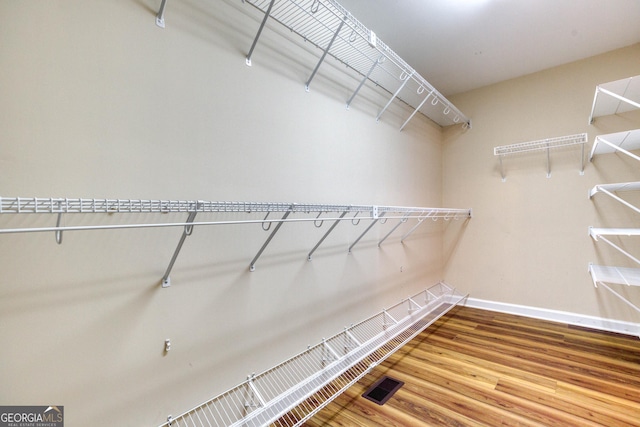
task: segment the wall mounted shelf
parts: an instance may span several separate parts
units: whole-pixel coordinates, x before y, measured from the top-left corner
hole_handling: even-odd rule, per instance
[[[636,191],[640,190],[640,182],[628,182],[626,183],[622,183],[600,184],[593,187],[589,192],[589,198],[591,198],[598,193],[603,193],[623,204],[636,212],[640,213],[640,208],[629,202],[625,200],[616,194],[617,192],[632,191]]]
[[[246,58],[247,65],[251,65],[253,52],[267,23],[271,21],[277,22],[305,41],[311,43],[322,52],[318,61],[305,84],[305,89],[309,90],[311,83],[327,56],[331,56],[350,69],[354,70],[361,80],[354,92],[346,102],[348,108],[360,90],[367,81],[383,89],[391,95],[390,99],[377,115],[377,121],[396,98],[413,108],[413,112],[400,127],[401,131],[418,111],[441,126],[460,124],[466,128],[471,128],[471,121],[415,70],[410,66],[335,0],[242,0],[263,13],[263,18]],[[164,12],[166,0],[162,1],[156,20],[157,25],[164,28]]]
[[[471,209],[462,209],[359,205],[282,203],[274,202],[223,202],[196,200],[189,201],[169,200],[90,199],[50,198],[16,198],[0,197],[0,214],[57,214],[56,226],[45,227],[1,228],[0,234],[36,232],[54,232],[57,243],[62,243],[63,232],[71,231],[171,227],[184,227],[183,232],[166,271],[161,281],[164,288],[170,285],[170,272],[187,237],[191,235],[195,226],[242,224],[261,224],[263,230],[270,231],[269,236],[250,263],[249,270],[254,271],[256,262],[284,223],[293,222],[313,222],[316,228],[321,228],[325,221],[333,223],[315,246],[306,256],[310,262],[315,251],[341,221],[350,221],[356,226],[361,220],[372,221],[361,235],[349,246],[349,252],[376,223],[386,223],[389,219],[398,221],[391,231],[378,242],[378,247],[401,225],[411,220],[418,222],[401,237],[403,242],[426,219],[436,220],[467,219],[471,217]],[[71,214],[116,214],[155,213],[159,214],[176,213],[188,214],[184,221],[172,222],[130,223],[68,226],[61,226],[62,215]],[[248,218],[217,220],[196,220],[196,216],[211,213],[232,213],[252,215]],[[278,214],[278,218],[269,218],[273,213]],[[258,213],[265,217],[256,217]]]
[[[596,136],[589,159],[591,162],[595,155],[615,153],[616,152],[620,152],[636,160],[640,161],[640,156],[630,152],[636,150],[640,150],[640,129],[614,133]]]
[[[596,86],[591,112],[589,118],[589,124],[593,123],[595,117],[624,113],[635,109],[640,108],[640,76],[636,76],[614,81]]]
[[[625,250],[608,239],[609,236],[622,237],[640,236],[640,228],[603,228],[589,227],[589,235],[596,241],[600,240],[603,241],[631,260],[640,265],[640,260]]]
[[[250,375],[245,382],[176,417],[171,417],[160,427],[265,426],[286,427],[299,426],[348,388],[467,297],[442,281],[433,286],[329,338],[284,362],[258,375]]]
[[[581,134],[571,135],[526,142],[494,147],[494,156],[498,156],[500,163],[500,168],[502,180],[506,181],[503,162],[503,157],[509,155],[532,152],[546,152],[547,164],[547,177],[551,177],[550,156],[551,149],[576,145],[580,145],[582,150],[581,155],[580,175],[584,174],[584,145],[587,141],[588,136],[585,132]]]

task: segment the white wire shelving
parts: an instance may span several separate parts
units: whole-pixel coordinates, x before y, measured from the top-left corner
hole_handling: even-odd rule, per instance
[[[311,43],[322,52],[318,61],[305,84],[305,89],[309,90],[311,83],[328,55],[356,72],[362,80],[346,102],[347,109],[367,81],[374,85],[383,89],[391,95],[390,99],[377,115],[377,121],[396,98],[404,102],[414,109],[399,130],[404,128],[418,111],[441,126],[460,124],[466,129],[471,127],[471,121],[424,78],[376,36],[374,32],[367,28],[335,0],[242,0],[260,11],[264,16],[246,58],[246,64],[251,66],[253,53],[266,24],[270,21],[277,22],[306,42]],[[162,1],[156,20],[157,26],[165,27],[164,12],[166,0]]]
[[[640,190],[640,182],[627,182],[625,183],[621,183],[599,184],[593,187],[589,192],[589,198],[593,197],[598,193],[603,193],[638,213],[640,213],[640,207],[633,204],[616,194],[617,192],[632,191],[636,191]]]
[[[261,224],[263,231],[270,231],[269,236],[250,263],[249,268],[252,272],[259,258],[284,223],[297,222],[312,222],[316,228],[322,227],[325,222],[332,222],[327,231],[306,256],[310,262],[314,253],[341,221],[350,221],[357,226],[361,220],[370,221],[369,225],[348,248],[349,253],[367,233],[378,223],[384,224],[389,220],[397,221],[388,233],[378,241],[378,247],[402,225],[409,221],[416,222],[401,236],[402,243],[427,219],[435,220],[466,219],[471,218],[472,213],[471,209],[461,209],[367,205],[311,204],[268,202],[241,202],[190,200],[133,200],[129,199],[45,198],[0,197],[0,214],[57,214],[56,226],[38,227],[0,228],[0,235],[14,233],[54,232],[57,243],[62,243],[63,232],[73,231],[171,227],[184,227],[182,235],[167,269],[161,281],[163,287],[171,286],[170,273],[186,238],[192,234],[194,227],[216,225],[245,224]],[[153,214],[182,213],[187,214],[186,220],[176,222],[166,221],[139,223],[115,223],[86,225],[61,225],[63,215],[72,214],[137,214]],[[196,220],[197,214],[245,214],[249,217],[236,219]],[[278,214],[277,218],[270,218],[270,214]]]
[[[550,149],[578,145],[582,146],[581,156],[580,175],[584,174],[584,146],[589,136],[585,133],[551,138],[494,147],[494,156],[498,156],[500,164],[500,168],[502,180],[506,182],[506,176],[504,171],[503,156],[532,152],[546,152],[547,168],[547,177],[551,177]]]
[[[466,298],[447,283],[441,282],[359,323],[344,329],[341,333],[328,338],[280,364],[258,375],[250,375],[245,382],[175,417],[170,416],[161,427],[263,426],[286,427],[299,426],[378,365]]]
[[[616,152],[620,152],[640,162],[640,157],[630,151],[640,150],[640,129],[614,133],[596,136],[589,159],[591,162],[595,155],[615,153]]]
[[[603,228],[589,227],[589,235],[596,241],[600,240],[606,243],[613,248],[624,255],[631,260],[640,265],[640,259],[639,259],[618,245],[609,240],[609,236],[618,237],[635,237],[640,236],[640,228]]]
[[[640,76],[635,76],[606,83],[596,86],[591,112],[589,118],[589,124],[593,123],[595,118],[603,116],[623,113],[631,111],[640,107]]]

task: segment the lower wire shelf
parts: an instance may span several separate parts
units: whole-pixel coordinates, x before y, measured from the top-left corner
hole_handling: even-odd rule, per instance
[[[460,294],[451,286],[442,281],[435,285],[329,338],[286,361],[258,375],[251,375],[245,382],[174,418],[170,416],[161,427],[192,426],[264,426],[288,427],[299,426],[374,368],[462,301],[469,296]]]

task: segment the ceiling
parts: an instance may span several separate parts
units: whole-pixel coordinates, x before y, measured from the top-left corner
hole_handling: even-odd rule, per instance
[[[640,0],[337,0],[341,4],[439,91],[448,96],[574,61],[640,42]]]

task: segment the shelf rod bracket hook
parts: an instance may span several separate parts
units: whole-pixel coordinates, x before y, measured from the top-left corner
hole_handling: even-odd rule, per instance
[[[343,211],[339,218],[335,220],[333,224],[331,226],[318,242],[308,254],[307,258],[309,262],[310,261],[312,260],[312,255],[328,236],[335,228],[342,219],[348,212],[349,211]]]
[[[285,213],[271,233],[251,262],[249,268],[250,272],[255,270],[255,264],[259,258],[273,238],[280,228],[284,222],[293,211],[293,205],[292,204],[288,210]]]
[[[246,57],[246,65],[251,66],[251,57],[254,50],[260,37],[267,20],[271,13],[272,8],[276,0],[271,0],[257,33],[255,37],[251,47]]]
[[[319,68],[320,67],[329,51],[338,35],[347,19],[347,16],[344,16],[339,25],[337,29],[334,33],[332,38],[328,45],[324,51],[320,59],[308,80],[305,85],[305,89],[308,93],[309,87]]]
[[[62,212],[59,212],[57,217],[56,226],[55,237],[57,245],[62,243],[62,231],[60,228],[61,221],[62,217]]]
[[[168,266],[161,280],[162,287],[165,288],[170,286],[170,274],[175,262],[184,243],[187,237],[191,235],[193,231],[193,226],[192,224],[197,214],[197,205],[195,210],[189,213],[189,215],[186,221],[189,225],[185,225],[184,230]]]
[[[392,102],[398,95],[411,78],[412,77],[414,72],[412,71],[411,73],[406,75],[403,82],[386,104],[376,117],[376,121],[379,121],[380,118]],[[403,76],[401,76],[401,80]]]
[[[369,232],[372,227],[384,216],[386,212],[383,212],[379,214],[377,218],[372,221],[372,222],[358,238],[352,243],[348,249],[349,254],[351,252],[353,247],[361,240],[363,236]]]

